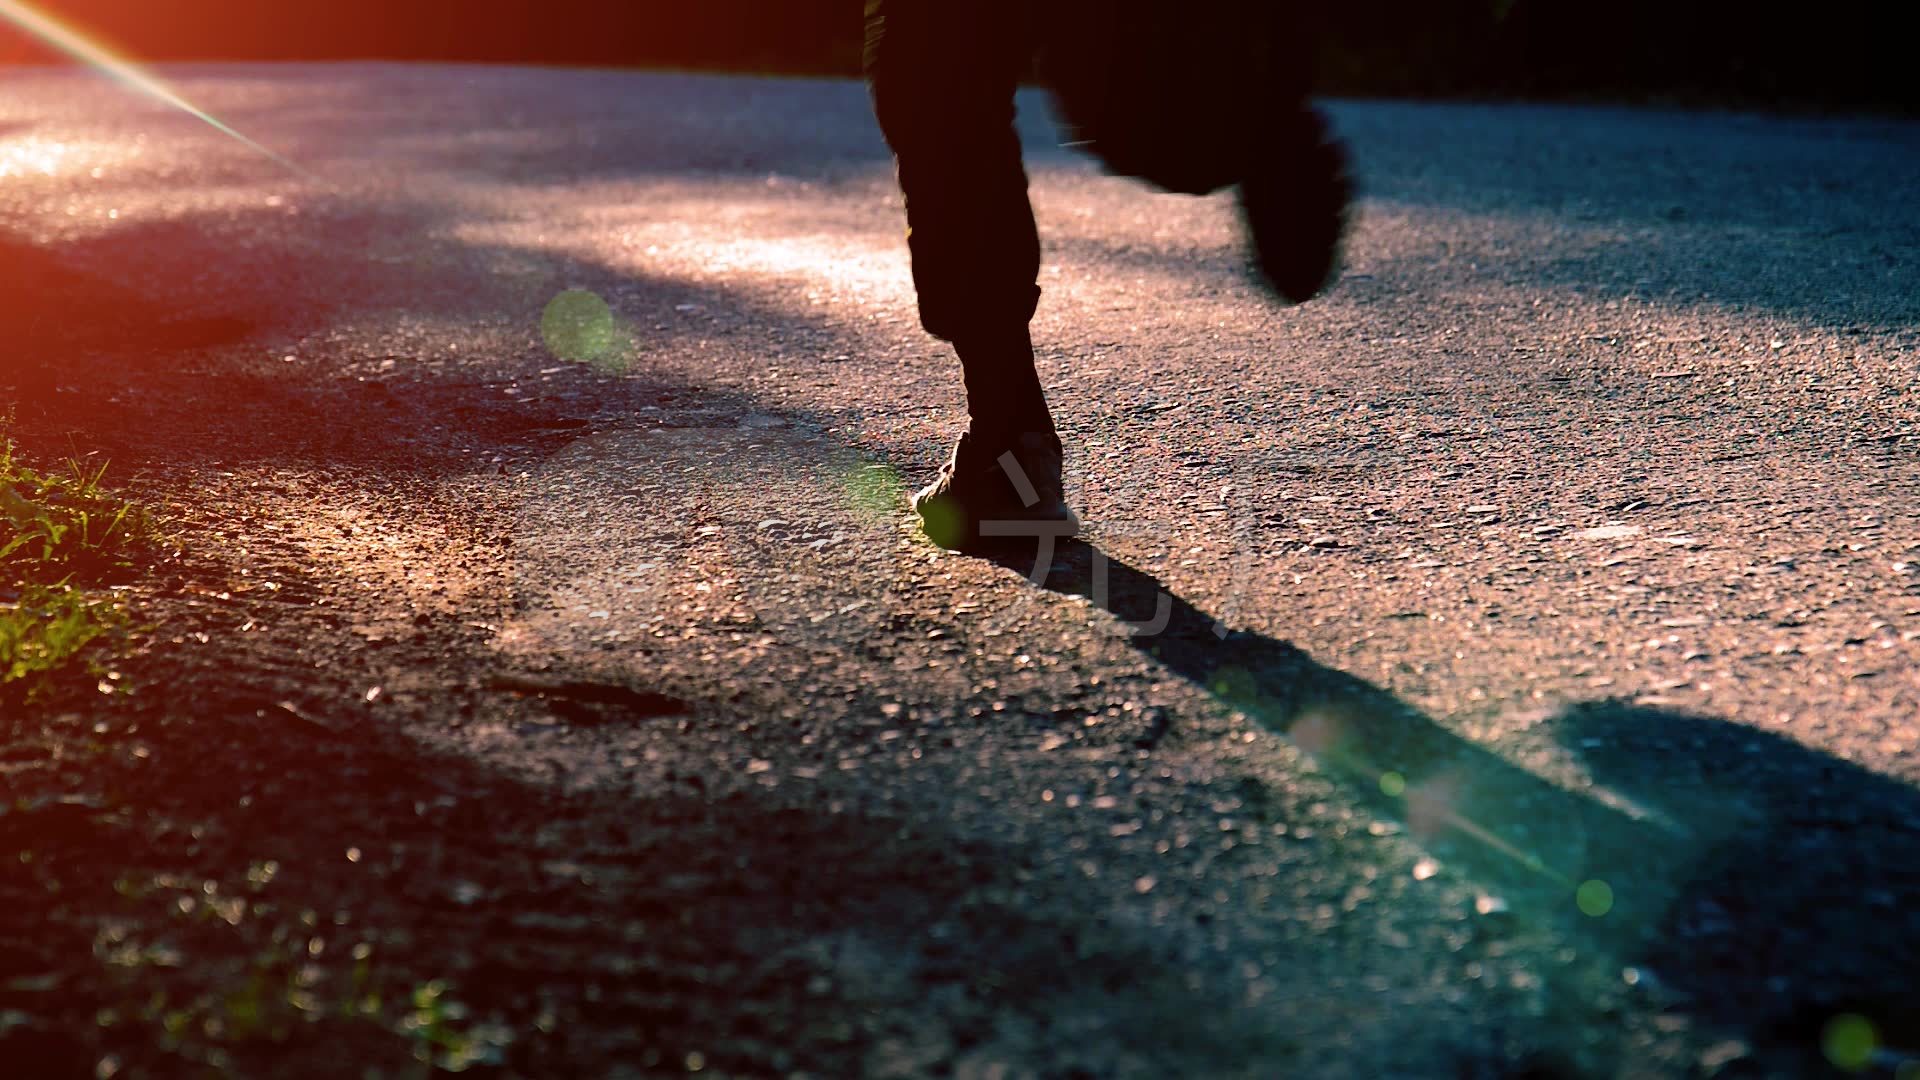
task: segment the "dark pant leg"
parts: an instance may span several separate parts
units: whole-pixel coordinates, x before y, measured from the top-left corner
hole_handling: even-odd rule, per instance
[[[1036,4],[1041,70],[1076,144],[1117,174],[1137,178],[1171,191],[1205,195],[1242,181],[1260,159],[1273,115],[1287,115],[1309,87],[1311,41],[1305,5],[1267,0],[1213,0],[1197,5],[1165,0],[1047,0]]]
[[[931,334],[954,343],[965,367],[970,409],[978,425],[1050,428],[1025,329],[1037,306],[1040,251],[1014,119],[1014,94],[1032,54],[1027,0],[867,0],[867,70],[879,124],[894,154],[907,209],[910,253],[922,324]]]
[[[896,156],[909,222],[909,240],[923,323],[929,332],[950,342],[1024,326],[1031,317],[1038,298],[1039,245],[1014,120],[1014,94],[1031,52],[1022,0],[868,0],[867,69],[880,126]]]

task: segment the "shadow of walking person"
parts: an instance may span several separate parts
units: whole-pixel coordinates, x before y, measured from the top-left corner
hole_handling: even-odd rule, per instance
[[[1679,849],[1699,849],[1718,837],[1715,824],[1695,819],[1685,827],[1632,813],[1587,794],[1560,787],[1457,735],[1392,694],[1350,674],[1320,664],[1289,642],[1226,627],[1145,573],[1085,543],[1064,544],[1039,583],[1052,591],[1082,596],[1126,622],[1133,646],[1306,752],[1370,812],[1399,822],[1436,857],[1463,870],[1500,904],[1591,935],[1628,936],[1658,916],[1667,898],[1628,883],[1666,880],[1690,857]],[[1010,552],[989,554],[1003,565],[1021,569],[1022,559]],[[1612,894],[1603,904],[1598,896],[1602,885]]]
[[[1545,779],[1466,739],[1379,687],[1319,663],[1287,641],[1229,629],[1146,574],[1085,543],[1069,542],[1038,570],[1031,546],[982,552],[1050,590],[1086,598],[1125,622],[1133,646],[1306,752],[1357,803],[1379,818],[1397,821],[1437,861],[1480,887],[1479,915],[1578,960],[1554,972],[1553,1041],[1573,1040],[1576,1059],[1607,1052],[1591,1014],[1620,993],[1626,968],[1699,1019],[1796,1058],[1819,1053],[1823,1025],[1856,1009],[1882,1035],[1917,1015],[1901,980],[1912,978],[1920,921],[1910,902],[1920,892],[1920,794],[1904,784],[1730,722],[1602,703],[1573,707],[1555,725],[1590,768],[1593,784],[1570,787]]]

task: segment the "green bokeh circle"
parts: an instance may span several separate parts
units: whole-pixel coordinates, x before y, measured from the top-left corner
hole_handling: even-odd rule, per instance
[[[576,362],[599,362],[607,360],[615,349],[617,333],[612,310],[602,298],[588,290],[570,289],[560,293],[546,306],[541,319],[541,334],[546,347],[557,357]]]
[[[1878,1034],[1870,1020],[1860,1015],[1848,1013],[1836,1016],[1825,1025],[1822,1034],[1822,1051],[1835,1067],[1848,1072],[1862,1071],[1871,1063],[1878,1044]]]

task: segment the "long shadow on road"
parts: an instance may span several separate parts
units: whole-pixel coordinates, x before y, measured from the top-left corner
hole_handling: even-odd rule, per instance
[[[1009,545],[988,556],[1059,593],[1085,597],[1132,625],[1134,646],[1302,749],[1371,812],[1400,823],[1436,857],[1485,889],[1482,910],[1553,931],[1582,955],[1567,969],[1548,1023],[1591,1024],[1583,999],[1626,975],[1664,1001],[1759,1047],[1769,1067],[1816,1071],[1830,1025],[1864,1021],[1877,1036],[1883,1063],[1920,1050],[1920,996],[1911,983],[1920,955],[1920,791],[1781,737],[1711,718],[1605,702],[1575,705],[1556,718],[1553,734],[1576,755],[1596,786],[1584,792],[1550,782],[1463,738],[1375,685],[1317,663],[1288,642],[1225,628],[1151,576],[1085,543],[1068,543],[1039,574],[1032,549]]]

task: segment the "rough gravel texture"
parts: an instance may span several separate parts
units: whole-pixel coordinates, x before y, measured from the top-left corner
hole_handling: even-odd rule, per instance
[[[292,175],[206,127],[76,73],[0,76],[0,391],[23,454],[99,453],[177,538],[126,596],[140,628],[113,673],[0,718],[0,1052],[33,1076],[406,1075],[422,1058],[504,1074],[945,1077],[1818,1076],[1836,1016],[1873,1024],[1884,1075],[1920,1050],[1920,515],[1920,133],[1911,125],[1598,109],[1334,104],[1368,192],[1341,286],[1305,308],[1272,311],[1242,274],[1228,202],[1153,195],[1054,148],[1040,101],[1024,110],[1048,259],[1037,331],[1088,537],[1037,566],[1032,544],[980,559],[937,552],[911,530],[899,492],[932,471],[963,417],[952,360],[917,329],[891,170],[857,84],[480,68],[330,66],[175,70],[184,93],[305,170]],[[567,288],[596,292],[616,315],[613,351],[594,363],[556,358],[540,330],[548,302]]]

